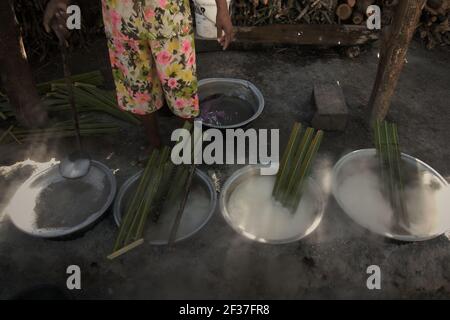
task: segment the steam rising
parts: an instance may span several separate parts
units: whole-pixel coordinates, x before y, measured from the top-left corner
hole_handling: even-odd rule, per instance
[[[272,192],[275,181],[275,177],[271,176],[253,176],[241,182],[236,188],[231,195],[228,204],[228,209],[230,218],[234,226],[240,230],[246,237],[263,242],[294,240],[307,235],[314,231],[320,222],[321,218],[320,211],[321,205],[310,188],[305,188],[307,189],[296,212],[292,213],[287,209],[283,207],[272,198]]]
[[[395,227],[396,215],[383,192],[383,184],[370,160],[364,159],[359,165],[355,163],[347,165],[347,169],[354,168],[354,170],[344,170],[339,177],[340,182],[337,187],[336,194],[345,210],[357,223],[377,233],[389,235],[412,235],[420,237],[433,237],[450,230],[450,214],[449,210],[450,200],[450,188],[429,172],[421,168],[414,178],[406,183],[403,194],[403,201],[406,207],[407,220]],[[395,230],[399,226],[403,231]]]

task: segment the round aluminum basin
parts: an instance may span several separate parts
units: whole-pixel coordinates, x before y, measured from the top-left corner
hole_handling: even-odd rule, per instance
[[[237,171],[227,180],[222,189],[220,197],[220,209],[224,218],[227,222],[235,231],[248,239],[262,243],[271,244],[283,244],[292,243],[300,240],[311,234],[319,225],[323,217],[325,206],[324,196],[320,188],[311,177],[308,181],[303,197],[307,198],[311,205],[311,210],[303,211],[297,211],[294,215],[300,215],[300,219],[293,219],[290,225],[281,227],[278,231],[276,235],[269,236],[263,231],[259,232],[254,229],[251,223],[245,222],[240,217],[233,214],[230,202],[231,197],[238,187],[248,179],[258,177],[258,179],[276,179],[272,176],[260,176],[260,169],[263,167],[256,165],[251,165],[243,168]],[[266,225],[270,228],[274,225],[278,225],[279,219],[283,219],[278,212],[274,212],[269,216],[264,217]],[[259,209],[255,208],[256,214]]]
[[[196,169],[188,199],[177,233],[176,242],[188,239],[201,230],[208,222],[214,213],[217,203],[217,195],[213,183],[209,177],[200,170]],[[147,226],[144,235],[145,242],[154,245],[167,245],[171,229],[177,213],[178,205],[174,204],[173,208],[168,208],[161,213],[159,218],[155,221],[150,213],[147,223]],[[122,218],[126,211],[127,206],[131,200],[137,188],[138,183],[143,171],[141,171],[127,180],[121,188],[115,201],[114,208],[114,216],[117,226],[120,226]]]
[[[200,80],[198,89],[200,102],[200,107],[202,113],[200,117],[204,125],[208,127],[220,129],[237,128],[242,127],[252,122],[260,116],[264,109],[265,102],[262,94],[258,88],[250,82],[245,80],[224,78],[209,78]],[[208,114],[205,104],[201,104],[204,99],[215,95],[226,97],[237,98],[244,102],[243,104],[233,103],[232,101],[228,103],[218,103],[218,107],[213,109],[212,116]]]
[[[380,186],[380,182],[374,185],[379,187],[367,187],[374,183],[373,177],[378,173],[379,167],[375,149],[365,149],[352,152],[340,159],[333,169],[332,186],[333,195],[342,209],[354,222],[376,234],[389,238],[401,241],[423,241],[435,238],[450,230],[450,213],[448,209],[432,215],[431,207],[424,206],[419,203],[413,204],[417,197],[409,197],[404,200],[406,208],[414,208],[408,210],[403,224],[410,227],[399,228],[395,215],[399,214],[390,208],[389,202],[384,200],[384,188]],[[448,183],[439,173],[427,164],[407,154],[402,154],[404,190],[408,190],[413,184],[420,192],[420,188],[429,188],[421,181],[429,181],[430,185],[441,194],[450,196]],[[353,187],[344,184],[349,183],[350,179],[359,179],[354,181],[361,181]],[[360,180],[361,173],[365,173]],[[352,193],[347,193],[347,188]],[[382,205],[379,203],[388,203]]]
[[[44,238],[65,238],[87,229],[96,223],[103,215],[113,202],[116,192],[116,181],[115,177],[109,168],[100,162],[92,161],[90,170],[87,175],[79,179],[66,179],[60,175],[59,168],[57,164],[30,177],[17,191],[6,208],[6,212],[15,226],[20,230],[32,236]]]

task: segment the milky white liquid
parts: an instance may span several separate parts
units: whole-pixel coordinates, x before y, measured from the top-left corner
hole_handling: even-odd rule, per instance
[[[200,185],[193,184],[191,188],[185,208],[177,231],[176,240],[184,238],[190,235],[201,227],[209,218],[211,202],[208,192]],[[152,220],[152,217],[149,218],[144,236],[145,240],[154,244],[166,244],[170,236],[174,222],[179,210],[181,199],[180,199],[167,207],[156,222]]]
[[[354,172],[343,179],[337,190],[338,196],[344,207],[346,212],[359,224],[370,229],[375,232],[383,234],[393,232],[392,229],[395,219],[394,212],[386,198],[381,191],[383,187],[377,174],[371,170],[362,170]],[[423,173],[418,181],[414,184],[405,186],[404,193],[404,201],[408,223],[402,225],[406,232],[405,235],[410,235],[426,237],[440,234],[450,230],[450,191],[448,187],[434,188],[433,185],[439,184],[434,176],[429,173]]]
[[[242,232],[249,238],[263,242],[296,240],[311,233],[316,228],[320,221],[320,217],[318,217],[318,201],[314,197],[310,187],[306,188],[304,195],[296,212],[292,213],[272,199],[272,192],[275,181],[275,177],[271,176],[252,176],[242,181],[233,191],[228,202],[228,213],[233,225]]]

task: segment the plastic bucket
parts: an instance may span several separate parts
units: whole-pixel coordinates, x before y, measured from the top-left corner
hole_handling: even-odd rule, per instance
[[[203,38],[212,39],[217,39],[217,34],[216,21],[217,11],[216,0],[194,0],[195,8],[196,30],[198,35]],[[228,7],[230,8],[231,0],[227,0]]]

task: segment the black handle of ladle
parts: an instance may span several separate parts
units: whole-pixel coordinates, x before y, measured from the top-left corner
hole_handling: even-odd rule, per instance
[[[83,151],[81,138],[79,117],[75,103],[74,86],[72,79],[71,71],[69,65],[68,56],[68,52],[67,47],[68,45],[66,40],[59,30],[57,23],[53,23],[52,28],[55,33],[58,37],[59,41],[59,46],[61,51],[64,73],[65,82],[67,87],[69,99],[69,103],[71,107],[77,142],[80,153]]]

